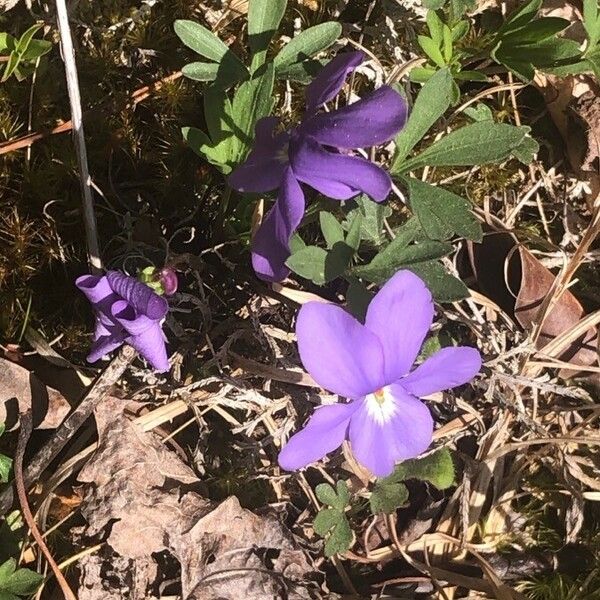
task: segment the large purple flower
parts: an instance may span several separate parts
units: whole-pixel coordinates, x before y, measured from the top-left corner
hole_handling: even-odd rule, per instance
[[[407,105],[403,98],[389,86],[382,86],[355,103],[330,112],[317,112],[321,107],[335,97],[342,87],[348,74],[365,60],[362,51],[339,54],[326,65],[306,89],[306,111],[300,126],[284,132],[276,133],[279,120],[275,117],[267,117],[257,122],[254,148],[246,161],[230,175],[229,182],[232,187],[242,192],[266,192],[278,189],[278,198],[254,237],[252,253],[253,266],[259,277],[269,281],[280,281],[290,273],[284,263],[290,255],[289,241],[304,215],[305,201],[300,183],[304,183],[332,199],[347,200],[362,192],[378,202],[385,200],[391,189],[391,179],[384,170],[368,160],[349,154],[349,150],[373,146],[390,140],[405,124],[407,117]]]
[[[162,328],[162,323],[168,311],[168,303],[147,286],[136,279],[115,271],[109,271],[105,276],[83,275],[76,280],[76,285],[86,296],[94,308],[96,319],[94,339],[90,353],[86,359],[90,362],[95,362],[126,343],[133,347],[159,372],[169,371],[169,365]]]
[[[303,429],[292,437],[279,455],[279,465],[286,470],[296,470],[316,461],[337,448],[347,439],[357,460],[377,476],[387,476],[393,471],[395,462],[415,457],[427,449],[432,440],[433,421],[427,406],[418,398],[466,383],[477,374],[481,366],[480,354],[476,349],[468,347],[450,347],[441,349],[415,369],[411,368],[432,323],[434,310],[431,294],[421,279],[409,271],[400,271],[386,283],[370,303],[364,325],[339,306],[314,302],[304,304],[298,315],[296,330],[300,355],[303,365],[320,386],[353,401],[319,407]]]

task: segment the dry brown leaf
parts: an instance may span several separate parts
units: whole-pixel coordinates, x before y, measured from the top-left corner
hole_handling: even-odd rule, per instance
[[[236,497],[230,497],[197,522],[189,532],[180,536],[171,536],[171,544],[174,553],[182,565],[182,584],[183,598],[190,600],[237,600],[241,598],[252,598],[256,600],[288,599],[293,600],[317,598],[316,585],[309,580],[309,576],[314,570],[303,551],[298,547],[291,534],[279,520],[273,517],[257,515],[241,507]]]
[[[35,429],[53,429],[59,426],[70,410],[71,406],[60,392],[44,385],[36,375],[17,364],[0,357],[0,423],[4,423],[9,431],[18,428],[19,414],[31,409],[33,414],[33,421]]]
[[[538,316],[540,307],[551,289],[556,277],[532,254],[517,242],[516,238],[510,233],[494,233],[485,236],[482,243],[469,245],[471,267],[480,290],[516,320],[524,330],[531,331]],[[543,349],[548,343],[580,321],[584,316],[584,309],[575,296],[567,289],[545,318],[541,331],[536,343],[538,349]],[[561,355],[561,359],[577,365],[586,366],[597,361],[596,347],[597,329],[590,329],[584,336],[570,345]]]
[[[195,473],[169,450],[155,433],[146,433],[122,413],[126,401],[110,398],[95,412],[99,438],[97,451],[80,473],[79,479],[86,483],[81,511],[88,523],[82,534],[87,538],[101,536],[116,553],[131,562],[130,567],[152,561],[155,554],[166,550],[181,563],[183,599],[204,600],[248,598],[270,600],[281,598],[296,600],[319,598],[317,585],[309,580],[316,571],[289,531],[274,517],[257,515],[241,507],[237,499],[233,497],[216,506],[196,493],[181,488],[198,483]],[[98,572],[98,564],[91,562],[82,585],[86,586],[89,600],[99,599],[98,590],[104,590],[105,580],[100,578],[94,587],[92,572]],[[119,600],[120,595],[105,596]]]

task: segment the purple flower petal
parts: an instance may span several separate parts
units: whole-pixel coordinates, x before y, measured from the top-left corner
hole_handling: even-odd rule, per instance
[[[255,130],[255,140],[252,151],[245,162],[234,170],[228,178],[229,185],[236,190],[244,192],[265,192],[273,190],[280,186],[288,162],[287,157],[287,146],[289,139],[289,134],[285,133],[275,134],[275,128],[280,121],[277,117],[266,117],[257,122]]]
[[[394,90],[388,86],[383,86],[352,104],[331,112],[321,113],[311,116],[300,127],[300,131],[315,138],[319,143],[338,148],[362,148],[377,145],[390,140],[403,128],[407,120],[408,110],[406,101]]]
[[[124,300],[120,300],[113,303],[111,307],[111,315],[116,322],[130,335],[138,335],[148,329],[157,322],[142,314],[137,314],[133,307]]]
[[[332,392],[351,399],[357,399],[378,389],[383,385],[383,355],[381,346],[376,336],[339,306],[316,302],[309,302],[301,307],[297,318],[296,331],[300,356],[304,367],[320,386]]]
[[[311,113],[315,111],[321,106],[336,96],[344,85],[347,75],[351,72],[363,62],[365,57],[363,53],[359,51],[340,53],[328,63],[319,73],[306,89],[305,95],[307,112]]]
[[[391,474],[397,462],[418,456],[428,448],[432,440],[433,422],[429,409],[423,402],[406,393],[401,386],[389,386],[395,403],[395,410],[385,423],[374,419],[369,409],[367,400],[362,401],[360,408],[352,415],[348,434],[352,451],[357,460],[377,477],[384,477]]]
[[[290,471],[297,470],[317,461],[340,446],[345,439],[350,418],[359,405],[359,401],[348,404],[341,404],[329,405],[317,408],[305,427],[294,435],[290,439],[280,452],[278,459],[279,465],[284,469]]]
[[[125,341],[127,334],[122,328],[115,327],[110,334],[98,335],[101,331],[101,327],[97,327],[93,342],[86,360],[91,363],[93,363],[106,356],[121,346]]]
[[[154,320],[160,320],[164,318],[168,311],[168,302],[163,298],[157,295],[153,290],[143,283],[132,277],[127,276],[117,271],[109,271],[106,276],[111,288],[116,293],[130,304],[138,314],[142,314]]]
[[[304,194],[291,169],[287,167],[277,201],[264,219],[252,242],[252,262],[254,270],[260,278],[269,281],[280,281],[286,278],[290,270],[285,266],[285,262],[290,255],[289,241],[301,221],[304,214],[305,206]]]
[[[382,201],[386,199],[391,189],[391,179],[385,171],[370,161],[358,157],[330,152],[309,136],[301,136],[290,142],[290,156],[292,167],[297,178],[301,181],[309,185],[328,197],[340,200],[346,200],[364,192],[376,201]]]
[[[80,289],[92,304],[98,304],[114,293],[105,276],[84,275],[77,278],[75,282],[76,286]]]
[[[434,308],[431,294],[421,279],[407,269],[398,272],[383,286],[370,303],[367,313],[365,324],[368,329],[377,335],[383,348],[385,359],[385,380],[387,384],[394,383],[408,373],[420,349],[432,323],[434,312]]]
[[[448,347],[440,350],[430,357],[407,376],[398,382],[407,392],[419,397],[445,390],[467,383],[480,371],[482,362],[480,354],[477,349],[469,347]]]
[[[164,334],[159,324],[154,322],[151,327],[139,334],[128,337],[126,341],[142,355],[156,371],[163,373],[169,371],[170,367],[166,350]]]

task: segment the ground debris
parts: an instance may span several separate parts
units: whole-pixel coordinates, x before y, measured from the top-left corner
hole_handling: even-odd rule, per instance
[[[187,489],[200,482],[195,474],[175,453],[168,450],[158,435],[144,432],[123,413],[126,401],[110,398],[95,411],[99,437],[98,449],[81,471],[78,479],[85,483],[81,511],[88,524],[80,534],[88,540],[101,537],[120,559],[116,561],[96,557],[83,562],[81,581],[82,597],[91,600],[102,597],[121,599],[121,591],[129,586],[146,599],[159,582],[175,574],[161,573],[162,560],[157,560],[157,555],[163,551],[180,562],[182,597],[190,600],[229,599],[244,597],[269,600],[278,598],[297,599],[320,598],[316,570],[307,554],[299,547],[293,536],[277,518],[267,515],[259,515],[241,507],[237,498],[231,497],[218,505]],[[116,584],[109,597],[99,595],[111,580]],[[109,564],[114,574],[108,576]]]

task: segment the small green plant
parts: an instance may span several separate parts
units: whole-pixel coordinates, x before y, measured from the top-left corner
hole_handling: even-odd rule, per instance
[[[409,460],[397,465],[392,475],[377,481],[372,491],[370,499],[370,507],[373,514],[392,514],[398,509],[408,504],[409,493],[404,481],[411,479],[426,481],[438,489],[445,490],[454,484],[455,474],[452,458],[448,449],[444,448],[434,453],[419,459]]]
[[[330,557],[345,552],[352,546],[354,535],[345,512],[350,506],[350,495],[345,481],[338,481],[335,489],[329,484],[325,483],[317,485],[315,492],[317,498],[327,507],[321,509],[315,518],[313,526],[315,532],[326,539],[324,551],[326,556]]]
[[[36,24],[25,31],[18,39],[5,32],[0,32],[0,55],[7,55],[6,66],[0,81],[4,82],[14,75],[17,80],[21,81],[33,73],[37,60],[49,52],[52,47],[52,43],[46,40],[34,38],[35,34],[39,31],[42,25]]]
[[[33,571],[25,568],[17,568],[17,561],[12,558],[0,565],[0,600],[20,600],[20,597],[29,596],[36,592],[44,577]]]
[[[207,132],[194,127],[183,127],[183,135],[189,146],[198,154],[217,167],[222,173],[227,174],[247,156],[251,146],[256,122],[261,118],[269,115],[273,107],[273,90],[275,79],[288,79],[306,82],[321,64],[313,59],[315,55],[332,45],[341,34],[341,25],[335,22],[325,22],[305,30],[282,48],[272,60],[267,60],[270,43],[279,26],[287,4],[287,0],[251,0],[249,4],[248,20],[249,52],[251,59],[249,67],[222,41],[213,33],[198,23],[187,20],[175,21],[175,32],[185,45],[209,62],[191,62],[183,67],[183,74],[193,80],[210,84],[204,92],[204,109]]]
[[[8,457],[0,453],[0,483],[5,483],[9,481],[9,477],[12,466],[12,460]],[[0,422],[0,437],[2,436],[5,430],[5,424]]]

